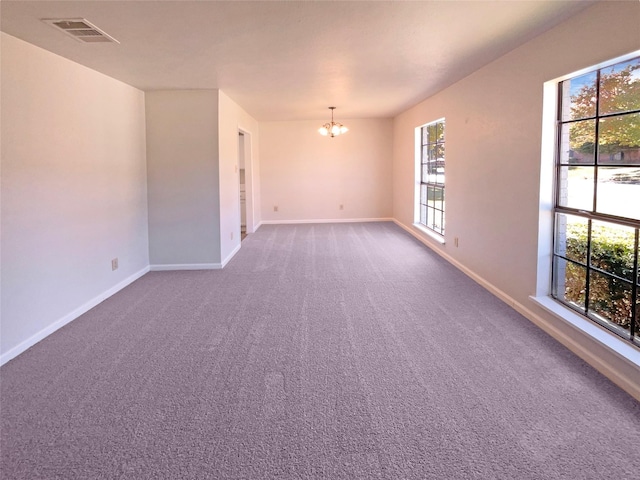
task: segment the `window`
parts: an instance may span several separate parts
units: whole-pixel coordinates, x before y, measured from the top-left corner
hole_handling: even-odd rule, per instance
[[[443,119],[420,127],[420,135],[419,196],[419,223],[432,230],[438,234],[444,236],[445,222],[445,121]]]
[[[638,57],[559,82],[558,98],[554,243],[552,273],[552,297],[633,343],[640,346],[640,274],[639,270],[640,194],[640,57]]]

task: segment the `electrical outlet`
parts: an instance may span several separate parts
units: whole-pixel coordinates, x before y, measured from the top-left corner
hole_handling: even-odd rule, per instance
[[[454,246],[457,247],[458,247],[459,243],[459,241],[458,237],[454,237]]]
[[[278,212],[278,207],[276,204],[273,208],[274,212]]]
[[[112,271],[114,271],[118,269],[118,258],[113,258],[111,262]]]
[[[344,205],[342,204],[339,205],[339,210],[344,210]]]
[[[232,231],[230,234],[230,239],[233,240],[234,238],[234,234]]]

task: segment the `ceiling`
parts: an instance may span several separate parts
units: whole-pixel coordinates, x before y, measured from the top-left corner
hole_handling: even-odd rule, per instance
[[[171,89],[221,89],[257,120],[289,120],[322,119],[329,115],[327,106],[337,106],[336,118],[359,118],[392,117],[591,5],[592,1],[535,0],[471,1],[244,1],[50,1],[4,0],[0,3],[2,31],[144,90]],[[43,22],[42,18],[85,18],[120,42],[86,44],[69,37]]]

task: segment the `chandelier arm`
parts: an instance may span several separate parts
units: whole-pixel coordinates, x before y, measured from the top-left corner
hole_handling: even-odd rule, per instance
[[[331,111],[331,123],[325,123],[319,131],[322,135],[327,136],[334,137],[341,134],[345,133],[349,130],[340,123],[334,121],[334,111],[336,107],[332,106],[328,107]]]

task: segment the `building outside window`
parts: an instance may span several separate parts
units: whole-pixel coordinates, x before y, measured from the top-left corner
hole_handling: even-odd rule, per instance
[[[640,347],[640,274],[639,270],[640,188],[640,57],[600,69],[560,82],[557,125],[555,217],[552,292],[554,298]]]
[[[439,120],[420,127],[420,135],[419,196],[419,223],[438,234],[444,237],[445,227],[445,119]]]

